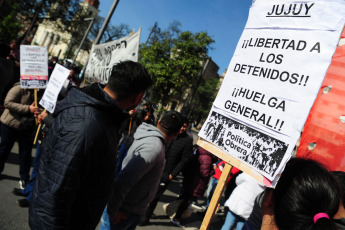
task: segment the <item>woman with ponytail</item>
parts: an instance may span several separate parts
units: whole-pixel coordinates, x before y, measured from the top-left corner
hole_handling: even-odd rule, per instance
[[[339,187],[336,180],[326,168],[316,161],[305,159],[296,158],[290,160],[287,164],[275,189],[266,191],[262,204],[263,219],[261,229],[298,230],[336,230],[337,228],[332,220],[338,210],[340,198]]]

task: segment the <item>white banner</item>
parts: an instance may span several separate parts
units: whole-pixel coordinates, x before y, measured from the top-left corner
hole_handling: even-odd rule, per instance
[[[251,8],[248,21],[229,66],[225,77],[210,114],[201,131],[198,135],[222,148],[230,154],[235,156],[253,167],[263,175],[272,180],[283,168],[286,162],[290,157],[292,150],[299,137],[327,70],[338,42],[345,20],[345,1],[306,1],[256,0]],[[227,129],[210,131],[210,124],[221,117],[223,121],[238,121],[249,132],[240,132]],[[238,148],[229,148],[223,140],[216,139],[224,132],[223,136],[238,137],[245,142],[259,147],[245,149],[250,153],[245,154]],[[279,160],[275,160],[277,152],[268,152],[279,148]],[[300,8],[305,10],[303,15],[298,15],[296,10]],[[284,156],[280,156],[282,149],[284,150]],[[282,15],[278,9],[284,9]]]
[[[107,82],[112,70],[112,67],[117,63],[121,61],[129,60],[137,62],[138,60],[138,56],[141,28],[139,31],[128,36],[117,40],[106,43],[93,46],[91,51],[89,61],[85,73],[85,78],[95,81],[105,83]]]
[[[48,53],[46,47],[26,45],[20,45],[20,76],[21,88],[46,88],[48,81]]]
[[[55,109],[57,99],[62,87],[66,81],[70,73],[70,70],[58,64],[56,64],[54,69],[49,80],[49,82],[45,91],[42,98],[39,103],[42,106],[51,113],[53,113]]]

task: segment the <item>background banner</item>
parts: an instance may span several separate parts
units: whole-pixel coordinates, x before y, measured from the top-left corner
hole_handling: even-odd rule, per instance
[[[93,45],[90,55],[89,61],[85,73],[85,78],[94,81],[105,83],[107,82],[112,70],[112,66],[117,63],[121,61],[130,60],[137,62],[138,60],[138,52],[139,48],[140,36],[141,28],[139,31],[128,36],[114,41],[97,45]]]

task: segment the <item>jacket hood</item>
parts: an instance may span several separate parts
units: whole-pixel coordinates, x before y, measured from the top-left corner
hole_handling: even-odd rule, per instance
[[[117,117],[117,119],[121,121],[129,117],[128,112],[127,112],[119,107],[116,103],[103,89],[101,84],[96,83],[84,88],[79,89],[72,87],[67,96],[67,97],[63,99],[56,109],[55,115],[59,113],[63,110],[73,107],[81,107],[92,106],[100,110],[110,112],[108,113],[112,114]]]
[[[137,140],[139,140],[148,137],[157,137],[161,139],[164,144],[166,143],[163,133],[157,128],[154,126],[150,124],[143,122],[137,129],[134,135],[134,139]]]

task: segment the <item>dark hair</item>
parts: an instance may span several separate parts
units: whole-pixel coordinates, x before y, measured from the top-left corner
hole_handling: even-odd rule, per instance
[[[113,66],[112,71],[107,84],[110,90],[114,92],[118,98],[122,98],[122,97],[140,93],[145,91],[152,85],[152,81],[150,76],[146,69],[139,63],[131,61],[123,61]]]
[[[11,50],[10,46],[2,42],[0,42],[0,56],[1,58],[5,58],[9,55]]]
[[[144,103],[144,106],[150,107],[151,108],[152,107],[152,103],[149,101],[148,101]]]
[[[175,111],[169,111],[164,113],[160,120],[160,122],[159,124],[162,129],[164,129],[164,132],[169,135],[172,134],[176,134],[181,128],[183,124],[183,122],[182,117],[180,113]]]
[[[137,123],[138,125],[139,126],[144,120],[146,116],[149,111],[150,110],[144,109],[140,109],[142,110],[137,110],[133,115],[133,122]]]
[[[345,207],[345,172],[339,171],[333,171],[331,172],[332,174],[335,178],[338,183],[343,206]]]
[[[183,124],[181,125],[187,124],[189,127],[189,121],[187,117],[186,116],[182,116],[182,120]]]
[[[281,230],[295,230],[314,229],[316,230],[337,229],[331,220],[338,210],[339,204],[339,192],[337,186],[337,182],[328,170],[324,166],[317,162],[309,159],[294,158],[288,162],[284,171],[283,172],[273,193],[274,214],[277,227]],[[319,213],[326,213],[331,219],[321,218],[314,224],[313,217]]]

